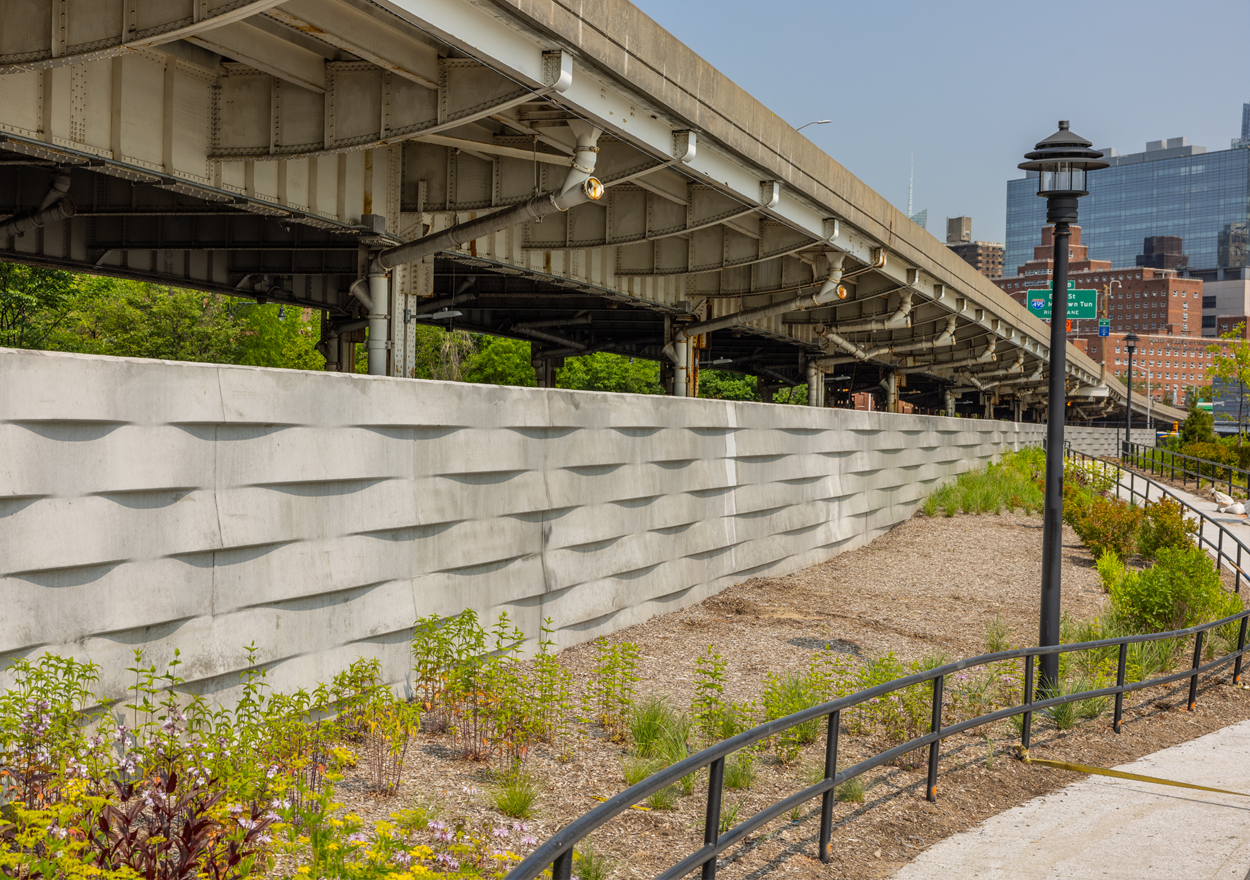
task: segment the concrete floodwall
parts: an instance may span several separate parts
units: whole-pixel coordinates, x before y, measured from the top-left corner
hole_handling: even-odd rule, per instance
[[[573,644],[697,601],[749,576],[793,571],[859,545],[907,518],[936,483],[1016,446],[1040,442],[1045,426],[636,395],[497,387],[334,374],[0,350],[0,659],[54,652],[92,659],[104,666],[103,692],[119,693],[135,647],[160,664],[181,648],[184,678],[205,695],[228,695],[253,642],[274,686],[288,689],[326,680],[358,655],[381,657],[387,679],[403,683],[410,667],[409,637],[415,617],[472,607],[489,620],[505,609],[530,635],[550,615],[560,644]]]
[[[1065,440],[1073,449],[1092,456],[1108,456],[1117,455],[1124,438],[1124,428],[1088,427],[1065,425]],[[1153,429],[1145,428],[1133,428],[1132,433],[1133,442],[1151,445],[1155,443],[1155,433]]]

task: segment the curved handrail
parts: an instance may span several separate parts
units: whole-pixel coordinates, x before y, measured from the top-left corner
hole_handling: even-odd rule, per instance
[[[819,795],[822,801],[818,851],[822,862],[829,862],[834,789],[843,782],[920,748],[929,747],[926,798],[935,802],[940,742],[969,729],[1023,714],[1021,745],[1027,751],[1030,743],[1032,713],[1056,706],[1105,696],[1115,696],[1113,730],[1120,733],[1124,694],[1189,678],[1188,709],[1194,709],[1199,675],[1233,662],[1233,683],[1240,683],[1250,608],[1236,614],[1186,629],[1057,646],[1023,648],[977,656],[909,675],[760,725],[695,753],[607,799],[557,832],[507,874],[505,880],[532,880],[550,866],[553,880],[570,880],[574,847],[596,829],[658,791],[707,766],[709,776],[704,845],[657,876],[656,880],[674,880],[700,867],[703,880],[715,880],[716,857],[762,825]],[[827,723],[824,779],[770,805],[721,834],[719,830],[724,764],[729,755],[773,735],[823,717]],[[836,770],[840,713],[869,700],[926,682],[932,684],[931,730],[840,771]],[[1020,658],[1025,662],[1022,703],[946,726],[942,725],[944,681],[947,675],[969,668]],[[1034,659],[1042,655],[1119,647],[1116,685],[1093,690],[1034,699]],[[1138,682],[1125,682],[1128,646],[1132,644],[1194,636],[1193,662],[1189,669]],[[1202,664],[1205,633],[1240,621],[1237,650]],[[1206,521],[1206,515],[1177,498]]]
[[[1181,474],[1183,485],[1189,476],[1194,476],[1196,483],[1205,478],[1214,485],[1217,481],[1228,486],[1230,496],[1234,489],[1245,490],[1250,498],[1250,471],[1229,464],[1201,458],[1172,450],[1133,442],[1128,444],[1127,455],[1131,461],[1139,466],[1149,466],[1152,473],[1169,473],[1171,478],[1175,479],[1177,472]],[[1182,464],[1180,468],[1175,467],[1177,459],[1189,462],[1196,462],[1197,470],[1190,470]],[[1234,474],[1239,475],[1242,481],[1236,485],[1233,481]],[[1216,477],[1216,470],[1228,473],[1226,477]],[[1211,473],[1203,473],[1203,466],[1209,466]]]
[[[1227,567],[1234,575],[1234,592],[1240,593],[1240,583],[1243,577],[1250,577],[1242,568],[1243,553],[1250,557],[1250,547],[1222,524],[1194,506],[1168,487],[1115,462],[1094,457],[1065,446],[1065,458],[1077,461],[1081,460],[1100,465],[1105,473],[1108,468],[1116,469],[1116,485],[1128,490],[1132,498],[1140,497],[1146,502],[1151,501],[1150,492],[1152,488],[1179,504],[1198,518],[1199,528],[1197,537],[1199,546],[1209,549],[1215,557],[1219,568]],[[1217,539],[1213,540],[1206,532],[1208,524],[1216,530]],[[1224,548],[1229,541],[1236,551],[1234,556]],[[1146,484],[1145,491],[1138,491],[1137,481]],[[1124,475],[1128,475],[1128,484],[1124,484]]]

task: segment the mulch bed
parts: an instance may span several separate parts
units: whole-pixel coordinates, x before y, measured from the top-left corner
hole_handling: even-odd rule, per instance
[[[759,700],[766,673],[804,668],[815,650],[827,645],[859,660],[892,652],[906,662],[939,652],[953,659],[983,653],[986,628],[997,616],[1005,622],[1013,645],[1035,644],[1037,638],[1042,526],[1040,517],[1005,513],[997,516],[915,517],[863,548],[784,577],[758,578],[736,585],[699,605],[666,614],[608,637],[610,642],[634,642],[641,653],[639,695],[662,694],[686,708],[693,693],[695,658],[710,644],[727,659],[726,698]],[[755,878],[770,872],[854,879],[887,877],[925,848],[1004,810],[1069,784],[1077,774],[1026,766],[1011,756],[1016,734],[1006,722],[984,736],[976,732],[944,742],[936,804],[926,802],[924,767],[883,767],[866,774],[864,803],[838,803],[829,866],[816,859],[819,802],[810,803],[797,821],[778,819],[723,858],[718,874],[727,878]],[[1033,755],[1100,766],[1117,765],[1250,717],[1250,694],[1228,683],[1228,675],[1204,681],[1195,713],[1184,711],[1185,688],[1151,689],[1128,696],[1122,735],[1113,734],[1108,715],[1059,732],[1046,718],[1034,718]],[[414,802],[440,804],[444,819],[460,816],[512,824],[490,807],[491,767],[458,759],[447,736],[422,733],[409,755],[404,785],[397,798],[372,798],[358,774],[340,783],[338,799],[367,819],[379,819]],[[598,726],[577,723],[575,737],[559,748],[535,748],[525,768],[543,783],[544,794],[527,832],[541,840],[625,786],[620,765],[626,746],[608,741]],[[615,862],[610,878],[652,877],[701,845],[706,777],[670,811],[630,810],[593,834],[592,841]],[[757,780],[747,791],[725,791],[725,803],[738,805],[741,819],[807,785],[809,768],[823,761],[823,736],[788,766],[766,752],[757,763]],[[1066,526],[1064,534],[1063,610],[1077,619],[1096,616],[1106,600],[1090,555]],[[882,737],[852,737],[844,731],[840,739],[840,767],[886,747]],[[593,645],[580,645],[562,652],[581,692],[596,658]],[[522,855],[533,847],[519,846],[515,830],[505,842]]]

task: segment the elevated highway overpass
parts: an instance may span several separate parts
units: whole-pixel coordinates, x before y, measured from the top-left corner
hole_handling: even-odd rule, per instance
[[[351,370],[356,342],[368,339],[370,373],[411,376],[416,325],[430,323],[530,340],[540,385],[550,385],[564,357],[602,350],[660,361],[672,394],[694,394],[701,364],[758,376],[765,387],[808,383],[813,403],[870,389],[923,408],[1021,418],[1044,405],[1050,330],[818,148],[625,0],[578,3],[537,0],[0,0],[0,219],[0,259],[157,282],[319,309],[327,370]],[[1114,418],[1124,405],[1122,387],[1071,346],[1066,361],[1072,421]],[[1156,416],[1170,421],[1183,413],[1155,406]]]

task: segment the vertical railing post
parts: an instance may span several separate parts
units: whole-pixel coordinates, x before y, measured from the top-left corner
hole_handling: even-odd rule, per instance
[[[1224,561],[1223,542],[1225,529],[1220,527],[1217,548],[1217,571],[1222,570]]]
[[[1118,734],[1121,732],[1121,725],[1123,710],[1123,700],[1124,694],[1122,689],[1125,683],[1128,642],[1122,642],[1119,647],[1116,686],[1121,689],[1116,693],[1113,724],[1113,731]]]
[[[552,874],[553,880],[571,880],[573,858],[574,848],[570,846],[568,850],[556,857],[552,865]]]
[[[1195,643],[1193,659],[1193,667],[1194,673],[1190,679],[1188,702],[1188,711],[1193,711],[1196,704],[1196,695],[1198,680],[1198,675],[1197,671],[1201,664],[1201,656],[1203,644],[1204,631],[1199,631],[1195,636]]]
[[[1237,655],[1234,664],[1233,684],[1240,684],[1243,653],[1246,641],[1248,617],[1242,617],[1240,623],[1237,651]]]
[[[1023,704],[1030,708],[1033,701],[1034,679],[1034,655],[1030,654],[1026,656],[1025,668]],[[1022,727],[1021,744],[1026,753],[1030,746],[1032,710],[1024,712],[1024,719]]]
[[[933,679],[932,692],[931,733],[936,735],[941,732],[944,683],[944,676],[939,676]],[[940,739],[936,739],[930,744],[928,759],[928,773],[926,797],[929,802],[936,802],[936,788],[940,743]]]
[[[819,856],[822,863],[829,863],[831,857],[830,848],[835,790],[832,783],[836,776],[837,754],[840,710],[835,710],[828,717],[825,763],[825,781],[830,784],[829,789],[822,794],[819,836]]]
[[[1201,549],[1204,540],[1204,529],[1205,517],[1199,515],[1199,539],[1198,544]]]
[[[1237,548],[1235,580],[1235,593],[1240,593],[1240,583],[1242,559],[1242,546],[1240,540],[1237,543]],[[1248,498],[1248,503],[1250,503],[1250,498]]]
[[[709,781],[706,811],[705,838],[705,846],[713,846],[718,842],[723,788],[723,779],[725,759],[721,757],[712,762],[709,768]],[[717,859],[714,854],[702,867],[701,874],[702,880],[715,880],[717,865]]]

